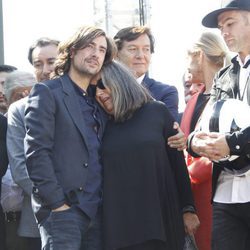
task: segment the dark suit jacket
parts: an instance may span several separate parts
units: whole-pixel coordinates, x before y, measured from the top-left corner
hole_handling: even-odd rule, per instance
[[[87,180],[89,156],[88,149],[91,142],[87,140],[86,134],[85,123],[81,111],[79,102],[73,85],[67,74],[59,78],[35,85],[30,95],[25,113],[25,122],[27,131],[26,138],[26,146],[27,168],[31,179],[34,185],[32,197],[35,203],[33,209],[39,222],[45,218],[51,210],[61,206],[65,203],[70,204],[77,204],[82,209],[83,191]]]
[[[183,249],[183,239],[184,233],[182,213],[180,210],[188,206],[194,206],[188,173],[184,158],[183,153],[171,148],[166,145],[166,138],[176,133],[173,127],[173,119],[165,105],[162,103],[154,101],[146,104],[135,112],[131,118],[122,123],[117,123],[112,120],[108,122],[103,139],[102,150],[101,149],[104,172],[104,199],[103,203],[104,215],[104,238],[106,249],[118,249],[147,241],[153,239],[157,239],[168,242],[166,249]],[[149,249],[159,249],[153,247]]]
[[[1,114],[0,115],[0,177],[3,177],[7,169],[8,164],[8,160],[6,144],[6,140],[7,124],[7,118]],[[1,187],[0,185],[0,189],[1,191]]]
[[[176,121],[178,120],[178,103],[179,101],[178,96],[178,92],[176,88],[176,87],[166,84],[156,81],[153,79],[148,77],[146,74],[143,80],[143,85],[148,89],[150,93],[155,99],[164,103],[166,103],[165,104]]]
[[[6,144],[6,140],[7,124],[7,119],[1,113],[0,115],[0,199],[1,197],[1,187],[2,177],[4,176],[7,169],[8,164],[8,160]],[[4,241],[5,241],[4,221],[4,216],[2,210],[1,203],[0,206],[0,249],[5,249]]]

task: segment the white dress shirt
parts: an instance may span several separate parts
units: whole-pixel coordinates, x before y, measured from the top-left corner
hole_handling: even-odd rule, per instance
[[[143,75],[136,79],[139,84],[141,84],[145,76],[145,74],[143,74]]]

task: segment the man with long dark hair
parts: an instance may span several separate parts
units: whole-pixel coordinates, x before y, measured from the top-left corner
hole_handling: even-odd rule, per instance
[[[60,43],[58,57],[55,63],[54,79],[36,84],[31,92],[25,114],[25,122],[27,131],[26,138],[26,146],[27,168],[34,186],[32,195],[33,209],[39,224],[43,249],[63,250],[79,250],[102,249],[101,213],[102,201],[102,168],[98,154],[101,140],[104,129],[105,115],[96,102],[89,86],[91,80],[101,69],[103,64],[112,60],[113,54],[113,46],[103,30],[95,27],[84,26],[79,28],[69,39]]]

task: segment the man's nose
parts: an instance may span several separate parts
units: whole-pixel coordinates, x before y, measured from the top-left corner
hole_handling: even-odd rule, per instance
[[[98,58],[101,54],[102,53],[99,48],[95,47],[96,48],[93,48],[92,52],[92,56],[97,57]]]
[[[222,27],[221,29],[220,27],[220,32],[223,38],[225,38],[228,34],[228,30],[226,28]]]
[[[191,93],[191,95],[195,94],[197,92],[197,88],[196,88],[195,84],[191,84],[189,92]]]
[[[53,65],[48,64],[44,64],[43,69],[42,67],[42,72],[45,74],[49,74],[53,71],[54,67]]]
[[[144,53],[142,49],[137,49],[136,52],[136,57],[139,57],[140,58],[144,56]]]

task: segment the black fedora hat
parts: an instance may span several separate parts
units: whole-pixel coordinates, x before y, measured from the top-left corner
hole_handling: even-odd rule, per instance
[[[213,11],[205,16],[202,20],[202,24],[206,27],[211,28],[217,28],[218,26],[218,16],[223,12],[233,10],[243,10],[250,11],[250,0],[229,0],[225,1],[226,0],[222,1],[222,5],[221,8],[214,11]]]

